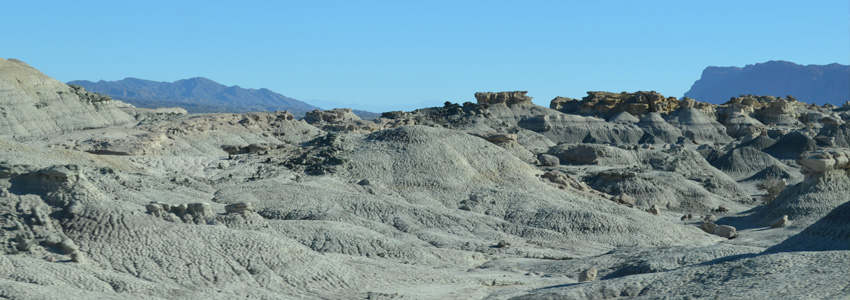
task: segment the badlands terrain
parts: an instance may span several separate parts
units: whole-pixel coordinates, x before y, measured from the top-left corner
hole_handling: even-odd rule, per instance
[[[373,120],[363,120],[349,110],[310,111],[301,120],[286,112],[223,114],[188,114],[181,108],[143,109],[54,80],[21,61],[0,59],[0,233],[4,246],[0,261],[0,298],[27,299],[647,299],[847,299],[850,294],[850,139],[850,106],[812,105],[789,98],[741,96],[721,105],[663,96],[654,92],[617,93],[591,92],[583,99],[555,98],[549,108],[534,105],[526,92],[477,93],[467,102],[405,112],[387,112]]]

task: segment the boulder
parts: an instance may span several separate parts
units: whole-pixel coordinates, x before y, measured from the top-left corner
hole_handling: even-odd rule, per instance
[[[21,233],[17,233],[15,237],[15,247],[18,251],[22,251],[23,252],[31,250],[34,245],[33,241],[27,234]]]
[[[203,218],[212,217],[213,215],[210,203],[192,203],[187,206],[187,212],[193,216]]]
[[[717,225],[714,231],[714,234],[725,238],[732,238],[736,236],[737,235],[736,228],[731,226],[725,225]]]
[[[619,204],[628,205],[626,206],[633,207],[635,204],[636,199],[633,197],[627,194],[624,193],[619,195],[612,198],[612,200]]]
[[[588,282],[595,281],[598,273],[597,269],[594,267],[592,267],[586,270],[585,270],[579,274],[579,278],[578,281],[581,282]]]
[[[653,204],[648,210],[648,212],[654,215],[660,215],[660,208],[657,204]]]
[[[570,188],[578,190],[586,191],[593,190],[584,183],[565,174],[559,171],[548,171],[542,175],[542,177],[562,189]]]
[[[55,246],[61,243],[63,240],[61,236],[54,234],[50,234],[52,235],[47,236],[44,241],[44,244],[49,247]]]
[[[60,249],[66,253],[66,254],[70,254],[75,252],[80,249],[79,248],[74,242],[74,241],[68,238],[65,238],[59,245]]]
[[[80,252],[81,251],[77,251],[70,254],[71,260],[72,261],[76,263],[83,264],[87,263],[88,261],[84,253]]]
[[[783,227],[787,226],[789,222],[788,215],[783,215],[782,217],[778,218],[771,222],[770,227],[772,228],[776,228]]]
[[[831,170],[842,169],[850,169],[850,151],[835,149],[826,149],[813,151],[802,154],[800,158],[797,159],[797,163],[803,167],[801,171],[805,174],[826,172]]]
[[[244,149],[247,149],[247,145],[222,145],[221,147],[223,151],[224,151],[231,155],[237,154],[241,153]]]
[[[172,206],[170,211],[176,215],[178,216],[182,216],[183,215],[187,212],[188,208],[188,204],[184,203],[181,203],[181,204],[174,206]]]
[[[31,210],[31,216],[33,217],[33,221],[35,225],[39,225],[47,227],[51,227],[52,223],[50,218],[48,214],[42,209],[38,207],[32,207]]]
[[[273,145],[272,145],[265,143],[254,143],[248,145],[248,152],[251,153],[259,153],[271,150],[272,149],[277,148]]]
[[[563,158],[570,162],[578,164],[596,164],[598,160],[599,156],[597,151],[597,147],[590,145],[581,144],[564,150],[562,154]]]
[[[560,160],[556,156],[548,154],[542,153],[537,155],[537,159],[539,163],[540,166],[559,166],[560,164]]]
[[[706,220],[701,223],[700,227],[703,231],[707,233],[714,234],[716,230],[717,226],[716,224],[711,221]]]
[[[147,213],[157,216],[160,216],[164,210],[162,205],[160,203],[156,202],[151,202],[145,206]]]
[[[226,205],[225,207],[225,211],[227,214],[236,213],[242,213],[251,212],[253,211],[253,207],[251,203],[249,202],[239,202],[241,203],[237,203]]]

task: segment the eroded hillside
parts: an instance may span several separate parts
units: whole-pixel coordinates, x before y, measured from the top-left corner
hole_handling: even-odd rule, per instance
[[[190,115],[179,109],[139,109],[70,88],[30,68],[21,76],[22,62],[3,61],[0,96],[7,110],[0,128],[0,209],[5,247],[0,259],[0,296],[10,298],[117,298],[398,299],[681,298],[841,298],[850,294],[846,272],[850,258],[850,213],[845,195],[850,189],[846,109],[762,96],[745,96],[721,105],[665,97],[653,92],[620,93],[591,92],[583,99],[555,98],[549,108],[534,105],[526,92],[476,93],[475,101],[404,112],[387,112],[375,120],[362,120],[349,110],[313,111],[300,120],[288,112]],[[780,183],[788,186],[772,196],[756,187]],[[80,113],[59,116],[51,107],[72,107]]]

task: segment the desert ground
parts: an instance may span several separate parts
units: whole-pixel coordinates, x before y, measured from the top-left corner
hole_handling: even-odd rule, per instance
[[[0,59],[0,233],[4,246],[0,261],[0,299],[717,299],[849,299],[850,288],[850,106],[814,105],[787,98],[754,95],[737,97],[722,105],[664,96],[654,92],[615,93],[591,92],[583,99],[555,98],[548,107],[535,105],[525,91],[476,93],[466,102],[409,111],[386,112],[375,120],[364,120],[346,109],[308,112],[301,120],[286,112],[191,114],[180,108],[143,109],[60,82],[16,59]]]

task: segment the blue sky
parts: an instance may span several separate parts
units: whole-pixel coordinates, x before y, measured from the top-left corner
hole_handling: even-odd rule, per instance
[[[441,1],[238,1],[207,1],[6,1],[2,5],[0,57],[21,59],[58,80],[117,80],[129,77],[166,81],[202,76],[224,84],[252,88],[264,88],[326,108],[349,107],[378,111],[417,108],[451,102],[474,101],[473,93],[480,91],[527,90],[537,104],[546,106],[554,96],[583,97],[589,90],[620,91],[654,90],[669,96],[682,97],[706,66],[740,66],[772,60],[785,60],[803,64],[850,63],[850,1]]]

